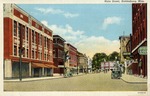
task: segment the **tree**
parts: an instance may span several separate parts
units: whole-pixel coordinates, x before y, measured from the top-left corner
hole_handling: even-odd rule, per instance
[[[101,62],[104,62],[104,58],[106,61],[108,59],[106,54],[104,53],[96,53],[93,57],[92,64],[92,68],[94,68],[94,70],[97,69],[99,69],[101,65]]]
[[[115,51],[113,52],[108,56],[108,60],[111,61],[115,61],[117,59],[118,62],[120,58],[120,57],[118,52]],[[116,59],[116,57],[117,57],[117,58]]]

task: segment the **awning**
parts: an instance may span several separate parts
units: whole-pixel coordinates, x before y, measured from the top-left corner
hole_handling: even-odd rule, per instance
[[[48,64],[37,63],[33,63],[30,65],[34,68],[58,68],[56,66]]]
[[[49,68],[57,68],[55,65],[45,64],[43,64]]]

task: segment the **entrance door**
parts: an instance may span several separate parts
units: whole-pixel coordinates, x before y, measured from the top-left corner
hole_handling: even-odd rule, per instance
[[[40,69],[41,68],[34,68],[34,77],[39,77],[41,75],[39,73]]]

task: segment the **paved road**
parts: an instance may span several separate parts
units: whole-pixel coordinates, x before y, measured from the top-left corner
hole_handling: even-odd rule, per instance
[[[147,84],[133,84],[127,83],[125,82],[120,79],[111,79],[110,77],[110,73],[96,73],[94,74],[85,74],[80,76],[76,76],[69,78],[62,78],[54,79],[44,80],[20,82],[4,82],[4,90],[7,91],[147,91]]]

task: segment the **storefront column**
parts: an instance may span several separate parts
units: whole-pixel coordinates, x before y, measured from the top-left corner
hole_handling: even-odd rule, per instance
[[[5,65],[5,70],[4,68],[5,72],[5,76],[3,77],[7,78],[11,78],[12,76],[12,64],[11,60],[7,59],[3,62],[5,62],[4,67]]]
[[[44,66],[42,69],[42,76],[44,76]]]
[[[32,74],[32,70],[31,63],[29,63],[29,77],[33,76],[32,75],[31,72]]]

